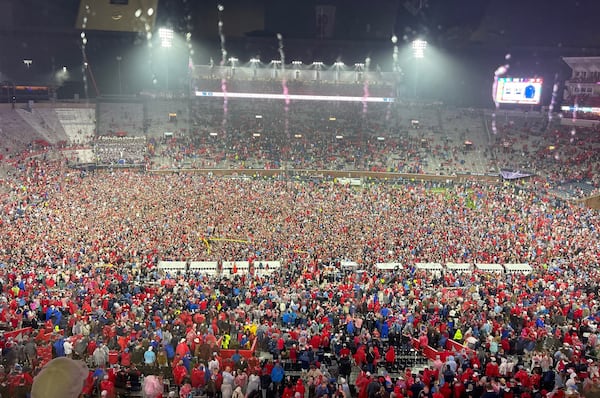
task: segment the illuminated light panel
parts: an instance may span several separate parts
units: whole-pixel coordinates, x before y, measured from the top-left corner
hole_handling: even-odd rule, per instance
[[[427,41],[418,39],[412,42],[412,46],[413,52],[415,58],[424,58],[424,52],[427,47]]]
[[[279,99],[283,100],[287,99],[291,100],[310,101],[329,101],[352,102],[390,103],[395,102],[395,98],[385,97],[370,97],[348,96],[331,96],[321,95],[277,94],[245,93],[228,92],[196,91],[196,97],[235,98],[258,99]]]
[[[498,78],[495,97],[497,103],[528,104],[536,105],[540,103],[543,83],[543,79],[539,78],[509,78]]]
[[[600,107],[588,107],[568,106],[562,106],[561,109],[564,112],[576,112],[591,113],[600,114]]]

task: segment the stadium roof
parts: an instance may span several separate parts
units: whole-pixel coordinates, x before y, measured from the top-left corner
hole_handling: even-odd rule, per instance
[[[568,64],[572,69],[580,68],[584,68],[588,70],[595,71],[600,71],[600,57],[563,57],[564,62]]]

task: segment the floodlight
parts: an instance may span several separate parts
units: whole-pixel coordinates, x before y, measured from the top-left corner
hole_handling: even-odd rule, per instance
[[[164,28],[160,28],[159,31],[159,37],[161,41],[161,47],[165,48],[169,48],[172,47],[173,37],[174,39],[174,33],[172,29]]]
[[[424,58],[424,52],[427,47],[427,41],[419,39],[415,39],[412,43],[413,54],[415,58]]]

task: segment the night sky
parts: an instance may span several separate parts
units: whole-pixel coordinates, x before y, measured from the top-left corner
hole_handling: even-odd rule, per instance
[[[565,78],[569,72],[561,60],[562,56],[600,55],[600,24],[595,23],[596,16],[600,14],[600,1],[595,0],[251,0],[222,0],[224,28],[229,54],[245,60],[257,55],[264,60],[278,58],[276,33],[283,33],[287,60],[299,59],[310,63],[318,58],[330,64],[339,59],[351,64],[371,57],[385,69],[390,67],[392,46],[390,39],[395,32],[401,45],[407,46],[414,38],[424,38],[440,53],[452,58],[452,67],[436,72],[455,82],[452,87],[458,91],[472,79],[476,86],[484,82],[508,53],[512,54],[512,73],[526,75],[539,75],[550,81],[557,76]],[[80,69],[82,64],[80,30],[75,27],[80,0],[0,0],[0,79],[24,82],[41,82],[63,65],[73,71],[71,81],[81,81]],[[155,74],[156,63],[149,65],[145,34],[135,33],[88,31],[87,54],[103,93],[114,91],[115,57],[123,56],[122,69],[129,93],[139,91]],[[207,64],[210,58],[220,58],[216,1],[200,0],[159,0],[155,26],[171,26],[179,36],[191,31],[194,45],[193,63]],[[315,8],[320,5],[335,7],[335,23],[330,37],[320,37]],[[175,73],[187,67],[187,54],[174,51],[167,57]],[[22,60],[28,58],[36,60],[32,68],[24,69]],[[129,0],[132,6],[139,0]]]

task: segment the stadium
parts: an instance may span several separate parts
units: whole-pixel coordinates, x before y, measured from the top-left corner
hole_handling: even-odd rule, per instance
[[[590,31],[560,33],[561,47],[546,47],[553,33],[540,30],[529,43],[506,48],[504,40],[523,38],[518,28],[498,38],[496,17],[506,11],[493,0],[480,3],[467,0],[455,11],[436,1],[327,2],[213,2],[107,0],[100,2],[62,0],[60,11],[40,5],[40,15],[29,21],[28,6],[15,1],[1,2],[0,51],[9,55],[0,62],[0,397],[416,398],[528,398],[595,397],[600,390],[598,356],[600,221],[599,49],[584,42]],[[582,9],[590,14],[594,6],[583,1]]]

